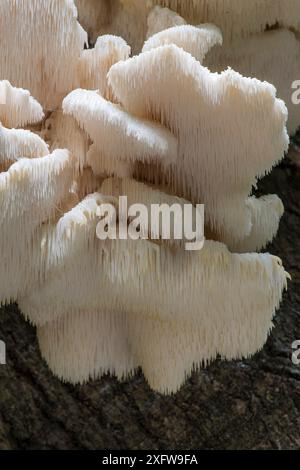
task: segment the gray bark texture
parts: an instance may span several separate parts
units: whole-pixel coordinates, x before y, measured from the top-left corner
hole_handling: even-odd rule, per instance
[[[0,339],[5,341],[7,349],[7,364],[0,366],[0,449],[148,449],[152,450],[183,449],[297,449],[300,445],[300,365],[293,365],[291,358],[293,341],[300,338],[300,166],[299,155],[294,145],[290,153],[292,161],[287,159],[259,184],[259,193],[277,193],[284,202],[285,212],[276,241],[266,250],[281,257],[285,267],[293,279],[275,319],[275,326],[264,348],[251,359],[228,362],[216,361],[205,369],[193,375],[175,396],[163,396],[150,390],[140,372],[124,383],[119,383],[115,378],[108,376],[81,386],[73,386],[62,383],[53,376],[40,356],[34,328],[27,323],[20,314],[16,305],[10,305],[0,310]]]

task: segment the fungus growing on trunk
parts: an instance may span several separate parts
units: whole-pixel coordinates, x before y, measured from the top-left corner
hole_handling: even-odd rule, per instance
[[[248,36],[265,31],[266,27],[278,26],[290,29],[300,30],[300,6],[298,0],[252,0],[248,2],[244,2],[239,0],[152,0],[153,5],[157,4],[164,6],[176,11],[188,21],[192,24],[206,22],[213,23],[220,28],[224,35],[225,41]]]
[[[130,55],[130,48],[122,38],[114,36],[106,35],[98,38],[94,48],[85,50],[82,53],[79,62],[79,77],[80,85],[82,88],[95,90],[96,88],[102,96],[108,99],[113,99],[108,85],[106,76],[111,66],[120,60],[126,60]]]
[[[244,75],[253,77],[270,82],[276,87],[278,96],[285,101],[289,111],[288,130],[290,134],[294,134],[300,124],[300,113],[297,104],[291,101],[291,87],[293,82],[299,79],[300,69],[300,43],[299,39],[300,25],[300,4],[295,0],[256,1],[245,2],[226,0],[169,1],[156,2],[173,8],[184,17],[184,19],[193,24],[210,22],[220,28],[224,38],[223,45],[211,49],[203,64],[213,71],[223,71],[229,66]],[[168,30],[164,31],[169,25],[164,26],[166,14],[165,9],[157,6],[149,13],[148,23],[157,25],[156,31],[154,25],[149,28],[147,36],[159,31],[162,37],[169,35]],[[151,37],[146,43],[151,42]],[[174,39],[175,44],[179,45]]]
[[[207,223],[217,239],[224,242],[232,249],[250,234],[252,225],[251,212],[247,204],[247,199],[258,177],[262,176],[271,169],[273,165],[281,159],[288,146],[288,138],[285,126],[287,112],[284,103],[276,98],[276,91],[270,84],[243,77],[230,69],[218,74],[213,74],[183,50],[174,45],[170,45],[157,48],[116,64],[110,70],[108,78],[115,95],[126,110],[141,118],[153,118],[166,126],[178,139],[178,151],[176,163],[159,177],[161,184],[170,187],[174,194],[196,203],[200,201],[205,204]],[[255,134],[258,145],[254,147],[252,139]],[[277,224],[282,213],[281,209],[277,214]],[[146,179],[150,178],[150,173],[146,172]],[[264,240],[263,246],[270,240]],[[136,87],[130,86],[133,81]],[[228,142],[225,148],[223,142]]]
[[[87,155],[87,162],[96,174],[101,175],[110,174],[112,162],[114,166],[114,171],[120,176],[130,175],[133,171],[132,164],[137,161],[148,162],[160,161],[167,166],[177,158],[177,140],[165,127],[150,121],[139,119],[124,111],[121,107],[106,100],[94,91],[80,90],[72,91],[63,102],[63,113],[70,114],[87,133],[95,145]]]
[[[287,125],[290,135],[294,134],[300,124],[300,113],[299,106],[291,101],[292,91],[292,84],[300,75],[300,42],[297,38],[294,32],[284,29],[276,29],[259,34],[244,38],[237,39],[233,42],[213,49],[207,55],[204,63],[210,70],[219,72],[226,69],[229,66],[246,76],[252,76],[270,82],[276,87],[278,96],[285,101],[288,108],[288,121]]]
[[[43,225],[53,217],[59,207],[63,205],[68,200],[74,173],[74,160],[67,150],[57,150],[51,154],[45,141],[38,135],[32,131],[5,127],[0,122],[0,197],[1,219],[0,250],[1,256],[0,277],[1,281],[0,294],[1,303],[15,301],[28,290],[38,283],[44,272],[44,263],[41,257],[40,246],[44,229]],[[44,115],[41,105],[31,97],[29,91],[12,87],[8,81],[0,81],[0,88],[1,103],[0,108],[0,118],[8,127],[16,127],[27,124],[33,124],[41,121]]]
[[[0,277],[1,281],[0,296],[2,303],[16,300],[29,289],[33,289],[35,285],[43,277],[44,265],[40,250],[44,224],[52,217],[61,203],[67,199],[73,175],[73,166],[71,157],[67,150],[57,150],[52,154],[33,159],[27,158],[22,158],[10,166],[7,171],[2,172],[0,176],[0,191],[1,225],[0,245],[1,259]]]
[[[7,169],[10,165],[18,160],[20,156],[29,158],[40,157],[48,154],[48,148],[45,142],[36,134],[27,130],[19,129],[6,129],[0,123],[0,164],[3,169]]]
[[[80,171],[86,166],[86,157],[90,144],[89,140],[85,132],[83,132],[72,117],[64,114],[61,110],[54,111],[46,121],[42,132],[42,136],[50,145],[50,151],[61,148],[67,148],[75,158],[77,166]]]
[[[36,326],[41,351],[54,373],[64,380],[80,383],[109,371],[121,379],[130,376],[140,365],[150,386],[163,393],[175,392],[194,368],[200,368],[220,355],[225,359],[247,357],[262,347],[273,324],[272,319],[279,305],[288,275],[279,259],[269,254],[249,253],[265,246],[275,235],[284,207],[276,194],[256,198],[250,194],[256,181],[280,161],[289,144],[286,128],[287,110],[271,84],[245,77],[230,69],[216,74],[201,65],[222,41],[220,31],[213,25],[190,26],[177,14],[158,7],[151,12],[148,23],[149,36],[140,55],[130,58],[130,48],[123,39],[108,35],[98,38],[94,49],[82,50],[87,36],[77,21],[73,0],[3,0],[0,4],[0,76],[16,85],[27,87],[50,113],[44,121],[42,107],[23,90],[13,88],[8,81],[0,82],[0,200],[2,227],[0,238],[0,302],[17,301],[23,315]],[[173,232],[165,241],[159,223],[151,227],[126,217],[125,225],[140,229],[141,240],[99,237],[99,224],[109,221],[120,229],[121,219],[116,215],[121,195],[127,196],[128,204],[141,203],[147,211],[153,204],[190,206],[194,215],[197,204],[205,203],[205,240],[203,248],[197,251],[185,250],[186,237],[178,241]],[[146,19],[151,6],[157,3],[137,0],[115,0],[110,6],[103,0],[93,19],[90,11],[83,9],[87,21],[94,20],[93,28],[104,28],[126,29],[132,20],[141,17],[141,23],[128,35],[139,39],[147,28]],[[95,0],[78,0],[79,7],[97,7]],[[39,122],[38,128],[29,130],[12,128]],[[163,4],[182,6],[180,13],[186,12],[180,2],[171,0]],[[113,211],[105,215],[109,203]]]
[[[79,84],[76,80],[76,70],[79,57],[87,40],[87,36],[85,32],[77,21],[77,11],[72,0],[0,0],[0,42],[1,46],[0,63],[0,79],[9,80],[13,85],[28,89],[37,100],[48,110],[55,109],[66,94]]]
[[[60,219],[56,228],[47,229],[47,243],[43,242],[44,264],[47,268],[44,284],[37,289],[28,290],[26,295],[18,297],[20,306],[25,315],[38,325],[38,335],[42,352],[54,372],[66,380],[82,382],[108,371],[115,372],[120,379],[133,373],[138,365],[142,366],[146,377],[152,387],[164,393],[176,391],[192,368],[211,360],[219,354],[228,359],[250,354],[262,345],[272,324],[272,319],[286,281],[285,272],[276,258],[269,255],[231,255],[225,246],[215,242],[207,242],[204,249],[195,255],[179,250],[176,255],[166,247],[153,245],[149,242],[112,241],[102,244],[95,236],[95,225],[97,221],[97,208],[106,199],[98,193],[89,197]],[[180,298],[171,296],[168,292],[180,289]],[[105,183],[100,192],[110,192],[110,186]],[[83,354],[78,354],[78,346]]]
[[[33,124],[41,121],[44,116],[43,110],[41,106],[30,94],[28,90],[13,87],[7,80],[0,81],[0,122],[7,127],[20,127],[29,124]]]
[[[84,381],[108,371],[116,372],[120,379],[132,373],[138,365],[142,366],[145,376],[153,388],[162,392],[175,392],[193,368],[210,361],[219,354],[228,359],[249,355],[262,346],[272,325],[272,317],[281,297],[281,292],[286,284],[286,274],[278,259],[267,254],[231,254],[223,244],[207,241],[202,251],[190,253],[178,248],[176,252],[166,246],[154,244],[150,241],[118,240],[109,240],[102,242],[96,238],[97,209],[104,199],[99,193],[88,197],[60,220],[56,228],[59,239],[60,263],[53,262],[57,256],[57,250],[47,250],[53,258],[49,260],[49,277],[41,288],[33,291],[19,301],[21,309],[38,326],[38,334],[42,353],[56,374],[71,382]],[[113,347],[109,339],[114,340],[118,343]],[[169,295],[178,291],[181,295]]]
[[[176,26],[162,31],[149,38],[144,44],[142,51],[143,52],[165,45],[173,44],[183,49],[192,55],[201,63],[209,50],[214,46],[218,44],[222,44],[222,35],[219,29],[213,25],[208,24],[204,24],[196,27],[189,25]]]
[[[233,0],[114,0],[105,27],[99,26],[97,35],[109,31],[114,34],[120,35],[126,39],[132,47],[133,51],[137,53],[142,49],[144,41],[151,42],[165,39],[167,35],[170,42],[170,32],[164,31],[176,26],[189,24],[195,26],[205,23],[212,23],[221,30],[224,39],[223,45],[212,49],[204,63],[211,71],[220,71],[225,69],[229,66],[244,75],[253,77],[270,82],[275,86],[279,97],[285,101],[289,111],[288,132],[293,135],[300,124],[299,106],[291,100],[291,86],[294,81],[299,80],[300,68],[300,4],[298,0],[253,0],[249,1]],[[92,5],[93,0],[85,0],[86,4]],[[158,33],[162,34],[155,39],[150,38]],[[178,45],[179,37],[173,42]],[[183,49],[188,50],[187,44]]]

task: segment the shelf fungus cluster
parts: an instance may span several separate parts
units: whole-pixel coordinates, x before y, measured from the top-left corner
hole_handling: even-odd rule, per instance
[[[95,47],[87,48],[87,35],[78,22],[74,0],[2,0],[0,4],[0,182],[1,228],[0,299],[2,303],[17,302],[24,316],[35,325],[42,354],[53,372],[63,380],[81,383],[110,371],[120,379],[129,378],[139,366],[152,389],[165,393],[175,392],[194,369],[204,366],[219,355],[224,359],[247,357],[261,348],[266,341],[288,277],[279,258],[260,252],[276,234],[283,211],[283,204],[275,194],[257,198],[250,194],[257,181],[282,159],[288,147],[287,110],[272,84],[244,76],[230,68],[217,72],[203,66],[218,54],[224,34],[224,48],[243,37],[252,51],[257,38],[251,34],[274,35],[288,36],[294,45],[295,59],[299,52],[294,33],[286,30],[264,33],[264,22],[255,8],[248,19],[238,8],[239,1],[230,2],[234,7],[232,18],[221,15],[227,1],[163,2],[180,13],[156,6],[148,15],[148,35],[139,54],[131,56],[130,47],[122,38],[108,34],[110,23],[122,24],[118,12],[128,19],[139,8],[144,12],[144,1],[77,1],[85,20],[105,34],[95,39]],[[159,227],[139,239],[98,239],[97,227],[103,204],[118,205],[118,197],[126,194],[130,204],[205,204],[205,241],[202,250],[188,252],[175,237],[165,240]],[[276,3],[277,7],[267,23],[297,30],[299,23]],[[185,3],[193,4],[196,12],[206,14],[201,25],[189,25],[179,13],[190,19]],[[247,60],[247,54],[238,49],[234,57]]]
[[[299,81],[300,73],[300,0],[149,0],[75,0],[79,13],[79,18],[89,34],[92,41],[96,40],[97,36],[108,32],[120,35],[131,45],[134,53],[141,52],[145,40],[157,33],[175,26],[213,24],[222,30],[223,42],[210,49],[204,60],[204,65],[213,71],[224,71],[228,66],[244,75],[272,83],[276,88],[279,97],[285,101],[289,111],[288,130],[292,135],[300,124],[299,101],[295,102],[292,98],[294,82]],[[166,36],[166,32],[152,40],[148,46]],[[168,40],[172,40],[172,32],[168,30]],[[185,36],[187,42],[190,37]]]

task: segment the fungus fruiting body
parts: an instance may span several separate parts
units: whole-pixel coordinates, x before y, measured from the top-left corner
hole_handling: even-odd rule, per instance
[[[99,20],[96,29],[93,16],[88,22],[83,10],[79,9],[79,19],[81,13],[91,31],[91,37],[109,32],[125,37],[136,54],[142,50],[144,41],[148,39],[144,47],[160,39],[152,37],[161,32],[161,40],[170,34],[167,30],[173,27],[190,24],[189,28],[209,23],[220,29],[223,36],[223,44],[213,48],[207,56],[204,65],[214,71],[224,70],[229,66],[244,75],[268,81],[276,87],[278,96],[285,101],[289,111],[288,131],[292,135],[300,125],[300,119],[299,106],[291,100],[291,86],[294,81],[299,80],[300,68],[300,5],[298,0],[253,0],[249,1],[233,0],[116,0],[105,3],[111,5],[109,14],[105,14],[105,10],[98,5],[97,10],[106,19],[103,26]],[[94,0],[76,0],[79,5],[83,1],[91,6]]]
[[[221,2],[186,2],[196,13],[197,24],[188,25],[189,11],[181,2],[107,1],[77,0],[79,11],[95,47],[87,49],[87,35],[78,22],[74,0],[63,0],[46,2],[3,0],[0,7],[1,44],[0,73],[0,196],[2,228],[0,238],[1,262],[0,302],[17,301],[24,316],[35,325],[42,354],[55,374],[66,381],[83,382],[109,371],[121,379],[129,377],[140,365],[151,387],[163,393],[175,393],[192,370],[204,366],[219,355],[224,359],[247,357],[262,347],[273,324],[272,320],[281,300],[288,276],[278,258],[266,253],[258,253],[276,234],[283,211],[283,204],[275,194],[256,198],[251,192],[257,181],[282,159],[288,147],[287,109],[273,85],[256,78],[254,66],[248,78],[247,68],[259,34],[263,34],[267,49],[281,36],[293,43],[293,58],[298,58],[298,42],[290,31],[263,32],[265,20],[259,22],[254,10],[247,23],[235,1],[231,19],[222,20]],[[147,212],[153,204],[191,208],[191,214],[197,213],[197,204],[205,205],[204,245],[201,250],[185,250],[186,237],[178,241],[173,231],[166,240],[160,226],[116,217],[120,196],[126,196],[129,205],[142,204]],[[139,15],[142,21],[129,35],[140,44],[140,53],[130,58],[131,50],[125,40],[109,33],[129,26]],[[108,215],[118,228],[114,237],[101,237],[98,230],[108,205],[115,209]],[[281,10],[278,3],[273,16],[282,28],[298,28],[294,18]],[[121,223],[140,230],[136,240],[120,236]],[[232,40],[246,41],[241,48],[229,50]],[[239,72],[226,68],[226,58],[236,64]],[[232,23],[236,14],[243,22],[237,30]],[[276,67],[270,58],[269,82]],[[173,9],[154,7],[158,2]],[[290,124],[293,128],[298,121],[294,115]]]
[[[2,0],[0,4],[0,41],[1,45],[0,66],[0,79],[8,80],[14,85],[30,90],[31,94],[48,110],[55,110],[63,96],[77,84],[76,70],[79,57],[87,40],[87,35],[77,20],[77,10],[72,0]]]

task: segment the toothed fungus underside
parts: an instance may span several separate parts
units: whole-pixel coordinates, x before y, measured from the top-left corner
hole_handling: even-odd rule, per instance
[[[149,40],[148,48],[153,42],[162,41],[167,36],[170,41],[172,35],[168,28],[191,25],[189,29],[209,22],[219,28],[223,36],[223,45],[219,43],[211,49],[204,62],[211,71],[221,71],[229,66],[242,74],[270,82],[276,87],[278,96],[285,101],[289,111],[288,131],[292,135],[300,125],[299,106],[291,100],[292,90],[291,86],[294,81],[299,80],[300,70],[300,4],[298,0],[253,0],[249,1],[233,0],[114,0],[108,13],[99,2],[96,7],[93,0],[76,0],[77,4],[85,3],[85,9],[79,8],[79,19],[83,15],[91,37],[95,42],[97,35],[108,32],[123,36],[137,53],[142,50],[145,39]],[[87,5],[105,20],[104,27],[99,21],[95,27],[94,21],[95,15],[88,20],[84,12],[88,10]],[[174,43],[180,45],[180,34]]]
[[[42,354],[55,374],[66,381],[83,382],[109,371],[121,379],[128,377],[140,366],[150,387],[164,393],[176,392],[192,370],[204,366],[220,355],[224,359],[247,357],[263,347],[288,278],[279,257],[256,253],[275,237],[283,210],[282,202],[275,194],[257,198],[251,195],[255,182],[281,160],[288,146],[286,105],[277,96],[274,86],[231,70],[212,72],[202,65],[222,42],[221,32],[212,22],[219,9],[206,8],[205,24],[189,25],[176,13],[156,6],[148,17],[148,37],[139,55],[130,58],[130,48],[123,39],[107,34],[98,38],[94,48],[83,50],[87,36],[77,21],[73,0],[28,1],[4,0],[0,3],[0,79],[0,198],[2,229],[0,236],[0,298],[2,303],[16,301],[26,318],[35,325]],[[97,226],[103,205],[109,203],[118,209],[118,197],[127,194],[129,204],[142,203],[149,209],[151,204],[193,204],[193,212],[199,202],[205,205],[205,243],[201,251],[185,251],[184,240],[163,239],[160,226],[140,225],[140,232],[148,239],[132,240],[102,240],[97,237]],[[145,10],[145,18],[151,9],[142,2],[116,0],[109,9],[106,1],[98,2],[104,8],[101,24],[108,27],[114,21],[127,27],[131,17]],[[231,30],[230,38],[264,30],[253,13],[254,31],[241,10],[239,18],[244,22],[240,31]],[[80,0],[78,4],[86,13],[86,22],[96,7],[95,1]],[[294,17],[284,13],[280,25],[295,27]],[[184,15],[183,2],[163,2]],[[237,62],[247,60],[236,53],[231,53]],[[257,40],[254,35],[247,41],[247,47]],[[278,3],[275,15],[283,14]]]
[[[78,86],[76,71],[79,57],[87,40],[87,35],[77,20],[77,11],[73,0],[0,0],[0,42],[1,46],[0,63],[0,79],[7,79],[14,85],[30,90],[31,94],[48,110],[53,110],[59,105],[62,99],[74,86]]]

